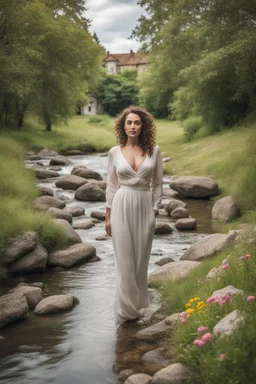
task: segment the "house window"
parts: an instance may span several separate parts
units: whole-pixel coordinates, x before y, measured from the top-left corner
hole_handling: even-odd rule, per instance
[[[91,112],[91,106],[89,106],[88,109],[89,112]]]

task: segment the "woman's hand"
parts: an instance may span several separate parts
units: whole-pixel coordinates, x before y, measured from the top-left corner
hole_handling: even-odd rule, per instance
[[[111,226],[111,222],[109,218],[106,218],[105,227],[105,228],[107,235],[112,236]]]
[[[154,210],[154,213],[155,217],[160,213],[156,210]]]

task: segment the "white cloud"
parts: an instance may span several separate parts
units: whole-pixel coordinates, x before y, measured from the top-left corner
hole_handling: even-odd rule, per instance
[[[141,44],[135,40],[129,38],[133,29],[136,25],[138,18],[144,13],[142,8],[137,4],[137,0],[87,0],[87,8],[86,17],[91,20],[91,31],[95,32],[99,38],[100,42],[106,49],[112,53],[125,53],[133,49],[133,51],[137,51]]]

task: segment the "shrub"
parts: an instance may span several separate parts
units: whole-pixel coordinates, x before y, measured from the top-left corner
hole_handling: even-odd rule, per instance
[[[203,127],[203,121],[202,117],[198,116],[192,116],[183,121],[183,123],[184,131],[186,139],[189,141],[193,140],[200,129],[201,128]]]

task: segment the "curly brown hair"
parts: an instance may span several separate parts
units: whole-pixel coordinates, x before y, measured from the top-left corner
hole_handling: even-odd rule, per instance
[[[130,106],[122,111],[116,118],[115,123],[114,132],[116,137],[117,143],[121,146],[125,146],[127,141],[127,136],[124,129],[126,118],[129,113],[133,113],[139,115],[141,119],[142,123],[142,128],[141,132],[139,136],[139,144],[143,151],[143,154],[147,153],[151,157],[153,153],[153,149],[155,142],[156,129],[153,117],[150,113],[143,109],[139,107],[135,106]]]

